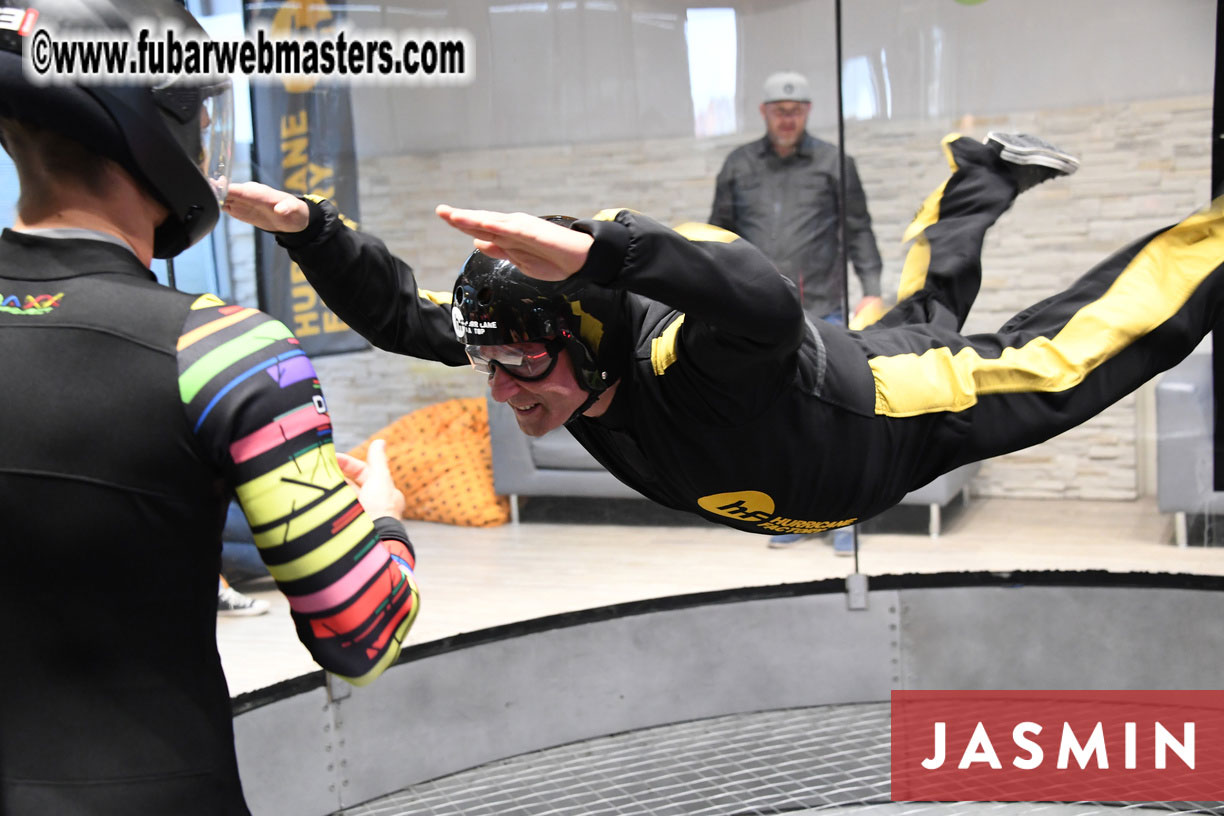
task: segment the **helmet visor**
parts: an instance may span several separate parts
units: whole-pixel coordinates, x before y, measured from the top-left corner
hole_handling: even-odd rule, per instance
[[[200,152],[197,164],[208,181],[219,204],[224,202],[228,189],[232,165],[234,126],[233,93],[230,79],[225,79],[219,82],[202,88],[200,123]]]
[[[160,106],[165,126],[186,155],[208,182],[218,205],[223,203],[227,192],[231,173],[234,131],[234,118],[232,84],[228,78],[209,83],[200,83],[184,75],[179,75],[152,89],[154,101]]]
[[[544,379],[551,373],[556,364],[560,351],[564,346],[564,339],[557,337],[547,341],[496,346],[485,346],[467,345],[465,350],[473,366],[477,371],[492,375],[495,365],[517,380],[532,381]]]

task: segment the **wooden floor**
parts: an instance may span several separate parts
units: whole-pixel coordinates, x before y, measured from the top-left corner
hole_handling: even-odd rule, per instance
[[[633,600],[745,586],[800,582],[847,575],[855,570],[855,558],[834,555],[827,539],[807,539],[788,549],[768,549],[765,537],[673,517],[640,502],[559,505],[539,500],[525,507],[523,523],[479,530],[408,521],[406,525],[417,549],[422,610],[408,641],[412,644],[539,616]],[[1224,547],[1174,547],[1171,518],[1158,512],[1152,499],[1132,502],[1083,502],[979,499],[944,510],[943,532],[937,540],[927,536],[927,514],[919,508],[899,508],[868,524],[861,534],[857,570],[868,575],[966,571],[1057,570],[1091,569],[1224,575]],[[271,613],[253,618],[223,618],[218,621],[219,648],[233,695],[318,669],[298,641],[284,600],[269,579],[238,585],[244,593],[270,601]]]

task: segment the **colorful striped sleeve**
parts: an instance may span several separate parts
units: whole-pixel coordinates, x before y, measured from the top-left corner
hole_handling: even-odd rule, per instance
[[[353,490],[347,486],[337,464],[326,405],[315,371],[293,335],[283,324],[258,310],[225,304],[206,294],[194,302],[178,344],[179,385],[186,415],[202,450],[232,487],[251,527],[262,558],[288,601],[301,640],[321,666],[359,686],[371,681],[394,661],[419,608],[419,593],[413,576],[414,554],[401,525],[365,515]]]

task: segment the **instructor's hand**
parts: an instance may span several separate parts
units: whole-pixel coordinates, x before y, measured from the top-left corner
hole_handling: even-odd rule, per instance
[[[339,464],[347,482],[357,490],[359,500],[363,508],[372,519],[387,516],[397,519],[402,518],[405,506],[405,497],[395,486],[388,465],[384,441],[378,438],[369,445],[366,462],[344,453],[336,453]]]
[[[525,213],[507,213],[479,210],[459,209],[443,204],[436,208],[436,214],[453,227],[473,237],[475,247],[488,256],[513,262],[525,275],[545,281],[563,281],[578,271],[585,263],[593,240],[591,236]]]
[[[295,195],[255,182],[231,183],[222,209],[237,219],[269,232],[293,233],[303,231],[309,223],[309,209],[307,204]]]

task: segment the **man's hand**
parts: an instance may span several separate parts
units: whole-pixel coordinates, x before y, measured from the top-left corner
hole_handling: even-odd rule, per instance
[[[857,331],[863,329],[879,320],[886,310],[882,298],[878,296],[864,296],[858,304],[848,324],[848,328]]]
[[[304,230],[309,222],[309,209],[306,203],[294,195],[256,182],[231,183],[222,209],[237,219],[269,232],[295,233]]]
[[[506,213],[478,210],[459,209],[443,204],[436,207],[436,213],[451,226],[473,237],[475,247],[488,256],[512,262],[525,274],[533,278],[549,281],[563,281],[575,273],[585,264],[593,237],[524,213]]]
[[[368,449],[366,462],[344,453],[336,453],[345,480],[358,491],[358,498],[364,510],[373,518],[388,516],[397,519],[402,518],[405,506],[405,497],[395,486],[388,466],[384,440],[378,439],[372,442]]]

